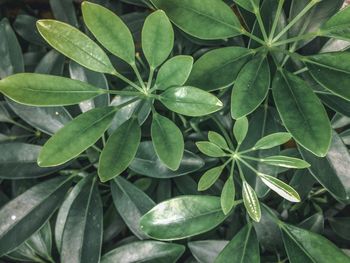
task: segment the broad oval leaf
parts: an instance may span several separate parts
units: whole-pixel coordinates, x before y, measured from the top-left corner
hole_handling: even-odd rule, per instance
[[[151,0],[154,5],[159,9],[164,10],[175,25],[185,32],[195,37],[202,39],[219,39],[237,36],[241,34],[241,26],[239,21],[230,7],[220,0],[187,0],[180,2],[176,0]]]
[[[122,20],[110,10],[100,5],[96,4],[86,1],[82,2],[82,12],[84,21],[88,28],[100,43],[110,52],[114,55],[120,58],[126,62],[130,64],[135,64],[135,50],[133,38],[131,32]]]
[[[103,211],[102,202],[99,193],[95,174],[90,176],[85,178],[75,186],[81,188],[79,193],[75,198],[71,205],[65,221],[61,242],[61,249],[60,253],[62,262],[85,262],[98,263],[100,259],[101,248],[102,244],[103,218]]]
[[[10,143],[2,143],[0,147],[2,152],[0,156],[0,178],[13,180],[18,179],[25,179],[42,177],[47,175],[56,171],[62,167],[49,168],[45,168],[39,167],[37,163],[37,159],[42,147],[37,145],[29,144],[18,142],[14,142]]]
[[[100,156],[98,171],[99,176],[102,182],[105,182],[117,176],[125,170],[129,165],[132,161],[136,154],[141,138],[141,130],[137,118],[131,118],[120,126],[109,138]]]
[[[260,258],[259,245],[255,231],[251,224],[248,224],[237,233],[233,238],[225,247],[220,253],[214,262],[217,263],[224,263],[228,262],[233,263],[260,263]]]
[[[300,202],[301,200],[300,196],[299,195],[292,187],[280,180],[274,177],[260,173],[259,175],[263,182],[271,189],[284,198],[291,202]]]
[[[90,38],[74,27],[59,21],[47,19],[48,20],[39,20],[37,23],[37,27],[40,33],[43,37],[50,45],[61,53],[89,69],[99,72],[111,74],[115,74],[115,70],[108,57],[104,51],[94,42]]]
[[[3,255],[17,247],[43,226],[45,222],[49,219],[63,199],[71,184],[72,177],[64,177],[60,176],[36,185],[9,202],[0,210],[0,255]]]
[[[163,179],[167,179],[182,176],[194,172],[198,170],[204,166],[204,161],[200,157],[189,151],[185,150],[179,167],[175,172],[166,167],[157,155],[154,149],[152,142],[148,141],[143,141],[140,145],[137,153],[134,159],[129,168],[136,173],[150,177]]]
[[[194,64],[191,73],[187,82],[187,85],[198,87],[205,90],[209,91],[218,89],[226,87],[233,84],[242,68],[245,64],[251,57],[254,53],[254,51],[246,48],[240,47],[225,47],[212,50],[206,53],[197,60]]]
[[[245,138],[247,134],[249,125],[248,120],[246,117],[242,117],[238,119],[237,119],[233,127],[233,133],[236,140],[238,144],[241,144]]]
[[[329,19],[329,20],[321,27],[319,35],[346,40],[350,40],[350,8],[348,7],[347,7],[342,10]]]
[[[276,133],[270,134],[264,137],[263,137],[257,141],[253,148],[258,150],[259,149],[270,149],[272,148],[283,144],[286,143],[292,138],[290,134],[286,132],[280,132]]]
[[[152,69],[156,68],[164,62],[172,51],[174,43],[174,32],[171,23],[166,15],[163,10],[158,10],[147,17],[144,24],[142,31],[142,49],[147,60],[149,64]]]
[[[132,233],[140,239],[146,239],[147,237],[140,228],[140,220],[143,214],[144,214],[155,206],[153,200],[140,189],[128,181],[121,177],[116,177],[111,183],[111,190],[114,204],[117,210]]]
[[[199,141],[201,142],[196,142],[196,145],[199,150],[199,151],[208,156],[213,157],[221,157],[226,156],[226,154],[220,147],[215,144],[211,142],[205,141]]]
[[[220,198],[221,202],[221,206],[224,213],[226,215],[231,211],[234,206],[235,202],[235,190],[234,181],[232,176],[229,176],[229,177],[225,183],[221,193],[221,197]]]
[[[165,243],[157,241],[137,241],[118,247],[107,253],[101,258],[101,263],[113,263],[118,262],[122,259],[124,263],[134,263],[141,262],[150,263],[154,262],[161,263],[175,263],[181,256],[185,250],[185,246],[173,243]]]
[[[227,149],[229,148],[226,141],[224,137],[218,133],[213,131],[209,131],[208,134],[208,140],[212,143],[216,144],[218,146],[223,149]]]
[[[63,77],[52,76],[41,74],[22,73],[10,76],[4,79],[0,80],[0,91],[13,100],[19,103],[28,105],[39,106],[60,106],[76,104],[82,101],[93,98],[97,96],[105,93],[105,90],[97,88],[83,82]]]
[[[331,134],[331,129],[329,120],[326,112],[323,106],[311,89],[302,79],[286,71],[278,71],[273,82],[273,96],[279,113],[286,128],[297,142],[305,148],[318,156],[325,156],[330,146]]]
[[[301,159],[296,158],[287,156],[271,156],[264,158],[260,159],[260,161],[269,165],[277,166],[281,167],[297,169],[302,169],[310,167],[310,164],[305,161]]]
[[[350,99],[350,92],[348,88],[348,84],[350,80],[350,53],[346,52],[332,52],[330,53],[326,53],[310,56],[305,59],[306,64],[310,72],[313,77],[321,86],[335,94],[349,101]]]
[[[349,257],[332,243],[324,237],[315,233],[290,225],[284,224],[281,227],[283,234],[283,240],[287,253],[289,259],[291,263],[307,262],[328,263],[330,262],[339,263],[349,262]]]
[[[193,256],[201,263],[213,263],[219,254],[224,248],[228,243],[228,241],[224,240],[201,240],[197,241],[192,241],[188,243],[188,246]]]
[[[261,218],[261,211],[259,201],[255,192],[253,188],[245,181],[243,181],[242,193],[244,205],[249,215],[254,221],[259,222]]]
[[[177,113],[193,117],[206,115],[215,112],[219,110],[223,107],[223,103],[219,99],[213,95],[207,92],[197,88],[188,86],[182,87],[176,87],[168,89],[160,95],[160,101],[169,109]]]
[[[111,107],[106,107],[104,108],[96,108],[80,115],[67,124],[46,142],[41,151],[38,158],[38,162],[39,166],[44,167],[56,166],[64,163],[74,158],[91,146],[99,139],[108,128],[113,118],[117,108]]]
[[[171,199],[158,204],[141,218],[141,229],[149,236],[155,239],[162,240],[175,240],[182,239],[200,234],[208,231],[214,228],[224,221],[226,218],[222,211],[220,203],[220,198],[213,196],[197,196],[182,196]]]
[[[166,61],[160,68],[156,79],[155,86],[160,90],[165,90],[170,87],[175,86],[182,86],[187,80],[189,76],[192,69],[193,63],[193,59],[191,56],[179,55]]]
[[[215,167],[210,169],[203,174],[200,179],[198,183],[198,191],[202,191],[206,190],[212,186],[217,180],[220,176],[225,166],[222,165],[222,166]]]
[[[265,98],[267,96],[270,84],[270,70],[268,62],[266,57],[264,55],[258,56],[246,64],[242,69],[238,75],[233,90],[232,88],[231,103],[231,114],[234,119],[237,119],[247,115],[254,111],[263,101]]]
[[[184,139],[182,133],[178,127],[171,120],[156,113],[157,114],[153,114],[153,117],[151,129],[151,135],[154,148],[160,160],[170,169],[174,171],[178,169],[182,159],[184,150]]]

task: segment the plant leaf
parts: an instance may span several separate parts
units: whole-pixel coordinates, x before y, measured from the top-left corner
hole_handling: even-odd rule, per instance
[[[235,263],[256,263],[260,262],[260,258],[259,245],[254,229],[253,230],[252,225],[248,224],[237,233],[234,237],[225,247],[220,253],[216,259],[214,263],[224,263],[228,262]]]
[[[137,241],[116,248],[103,255],[100,263],[114,263],[120,261],[120,259],[123,259],[123,263],[130,263],[145,262],[170,263],[175,263],[181,256],[185,252],[185,247],[182,245],[171,243],[165,243],[157,241]]]
[[[155,239],[162,240],[175,240],[182,239],[200,234],[208,231],[214,228],[224,221],[226,218],[222,211],[220,203],[220,198],[213,196],[202,196],[196,195],[194,196],[181,196],[162,202],[158,204],[141,218],[141,229],[149,236]]]
[[[323,106],[311,89],[302,79],[286,71],[279,71],[276,75],[273,82],[273,95],[279,113],[286,128],[297,142],[305,148],[318,156],[325,156],[330,146],[331,132],[330,123],[326,112]]]
[[[261,211],[259,201],[254,190],[253,189],[246,181],[243,181],[242,193],[244,205],[249,215],[254,221],[259,222],[261,218]]]
[[[78,195],[76,195],[74,201],[72,202],[66,218],[62,235],[60,256],[63,262],[73,261],[74,262],[99,262],[102,243],[103,219],[103,211],[102,202],[98,191],[98,187],[95,175],[90,175],[89,177],[85,178],[75,186],[81,188]]]
[[[199,150],[204,154],[211,157],[222,157],[226,155],[226,153],[219,147],[215,144],[207,141],[203,141],[199,142],[196,142],[196,145]]]
[[[187,80],[189,76],[192,69],[193,63],[193,59],[191,56],[179,55],[168,60],[161,66],[157,75],[155,86],[160,90],[165,90],[170,87],[177,86],[182,86]]]
[[[238,144],[241,144],[245,138],[247,134],[248,130],[249,122],[248,124],[248,120],[246,117],[242,117],[238,119],[237,119],[233,127],[233,133],[236,140]]]
[[[193,117],[206,115],[217,111],[221,109],[223,105],[219,99],[213,95],[200,89],[193,87],[187,86],[182,87],[176,87],[168,89],[160,95],[160,101],[169,109],[177,113]]]
[[[274,177],[260,173],[259,175],[262,180],[270,189],[274,191],[281,196],[291,202],[300,202],[301,200],[300,196],[299,195],[293,188],[282,181]]]
[[[211,263],[215,261],[215,260],[219,254],[224,248],[228,243],[228,241],[224,240],[201,240],[197,241],[192,241],[188,243],[188,246],[193,256],[201,263]]]
[[[240,47],[225,47],[211,50],[199,58],[194,64],[191,73],[187,82],[187,85],[198,87],[205,90],[210,91],[222,88],[229,86],[233,84],[242,68],[245,64],[251,57],[254,53],[254,51],[246,48]]]
[[[76,104],[82,101],[93,98],[106,92],[105,91],[94,87],[86,83],[79,81],[63,77],[52,76],[40,74],[26,73],[19,73],[21,74],[12,75],[4,79],[0,80],[0,91],[13,100],[19,103],[28,105],[39,106],[59,106]]]
[[[112,195],[114,204],[117,210],[132,233],[136,235],[140,239],[146,239],[147,237],[140,228],[140,220],[143,214],[144,214],[155,206],[155,204],[152,199],[136,186],[121,177],[116,177],[111,183]]]
[[[42,36],[50,45],[61,53],[89,69],[98,72],[112,74],[116,72],[108,57],[104,51],[94,42],[90,38],[74,27],[62,22],[54,20],[46,19],[37,21],[37,28]]]
[[[283,144],[286,143],[292,138],[290,134],[286,132],[280,132],[276,133],[270,134],[258,140],[254,146],[254,149],[270,149],[272,148]]]
[[[68,177],[61,176],[38,184],[23,193],[3,206],[0,212],[0,254],[1,256],[5,254],[19,246],[33,234],[42,227],[54,212],[63,199],[71,184],[72,177]]]
[[[349,257],[332,243],[322,236],[309,231],[291,225],[283,224],[281,228],[283,233],[283,240],[287,253],[289,259],[291,263],[308,262],[327,263],[329,262],[340,263],[349,262]]]
[[[227,149],[229,148],[226,141],[224,137],[218,133],[213,131],[209,131],[208,134],[208,138],[210,142],[215,144],[221,148],[223,149]]]
[[[217,180],[220,176],[225,166],[221,165],[223,166],[220,166],[212,168],[204,173],[201,177],[198,184],[198,191],[202,191],[206,190],[212,186]]]
[[[260,2],[260,0],[234,0],[235,4],[236,3],[243,8],[248,11],[254,13],[254,10],[257,8],[259,8]]]
[[[60,130],[46,142],[41,151],[38,158],[38,162],[39,166],[44,167],[56,166],[64,163],[74,158],[91,146],[97,141],[108,128],[113,118],[117,108],[111,107],[106,107],[104,108],[97,108],[82,114],[70,122]]]
[[[130,64],[135,64],[135,50],[133,38],[131,32],[122,20],[110,10],[100,5],[96,4],[86,1],[82,2],[82,12],[84,21],[88,28],[100,43],[110,52],[114,55],[120,58],[126,62]]]
[[[224,213],[226,215],[231,211],[234,206],[235,202],[235,189],[233,177],[230,176],[226,181],[222,190],[221,195],[221,199],[220,197],[221,202],[221,206]]]
[[[342,10],[330,18],[320,29],[320,35],[339,39],[346,40],[350,40],[350,33],[349,29],[350,25],[350,8],[348,7],[347,7]]]
[[[135,156],[141,139],[141,130],[137,120],[137,118],[131,118],[120,126],[109,138],[101,154],[99,164],[98,173],[100,178],[103,183],[117,176],[123,172],[130,164]]]
[[[151,68],[156,68],[162,64],[167,58],[171,52],[173,48],[174,42],[174,32],[171,23],[166,15],[163,10],[159,10],[154,12],[146,18],[142,31],[142,49],[147,60]]]
[[[238,19],[232,11],[229,6],[220,0],[203,0],[185,1],[180,3],[176,0],[151,0],[156,7],[165,11],[173,23],[185,32],[195,37],[202,39],[219,39],[237,36],[241,34],[241,26]]]
[[[178,127],[171,120],[156,113],[157,114],[153,114],[153,119],[151,129],[151,135],[154,148],[160,160],[170,169],[174,171],[178,169],[180,165],[183,156],[184,150],[184,139],[182,133]]]
[[[269,165],[272,165],[282,167],[298,169],[302,169],[310,167],[310,164],[305,161],[301,159],[296,158],[287,156],[271,156],[264,158],[260,159],[260,161]]]
[[[313,77],[321,86],[335,94],[349,101],[350,99],[350,92],[347,86],[350,80],[350,54],[346,52],[333,52],[329,53],[326,53],[310,56],[305,59],[306,64],[310,72]]]
[[[257,57],[245,64],[240,72],[237,77],[231,96],[231,114],[234,119],[237,119],[247,115],[254,111],[263,101],[265,98],[267,96],[270,84],[270,71],[268,62],[265,55],[257,56]]]

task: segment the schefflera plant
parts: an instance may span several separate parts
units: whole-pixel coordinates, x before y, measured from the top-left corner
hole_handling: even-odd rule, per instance
[[[61,77],[29,73],[23,73],[10,76],[0,81],[0,91],[13,100],[23,104],[35,106],[63,106],[75,104],[91,99],[104,94],[112,94],[127,98],[124,103],[117,106],[112,106],[96,108],[79,115],[50,138],[43,147],[38,158],[38,164],[42,167],[48,167],[61,165],[77,157],[90,147],[100,150],[95,144],[104,134],[110,126],[116,113],[121,109],[135,102],[146,101],[146,118],[152,112],[151,136],[154,148],[156,153],[162,162],[171,170],[177,170],[183,157],[184,147],[184,141],[182,133],[175,123],[157,112],[154,102],[159,101],[168,109],[179,114],[189,116],[202,116],[218,111],[223,105],[219,99],[210,93],[198,88],[184,85],[192,69],[193,60],[191,56],[179,55],[167,60],[172,51],[174,43],[174,33],[171,23],[163,11],[155,11],[146,18],[142,31],[142,47],[143,53],[149,65],[149,76],[147,82],[142,79],[135,57],[135,45],[130,31],[121,19],[111,11],[99,5],[84,1],[82,5],[83,18],[87,27],[102,46],[112,54],[129,64],[134,71],[138,82],[134,83],[116,70],[104,50],[86,35],[77,29],[65,23],[54,20],[38,20],[37,28],[44,39],[56,50],[83,66],[94,71],[112,75],[127,83],[129,87],[124,90],[105,90],[77,80]],[[113,132],[105,143],[99,158],[98,173],[101,181],[105,182],[119,175],[127,168],[134,158],[141,140],[141,124],[138,115],[144,105],[140,103],[135,109],[132,116]]]
[[[262,158],[251,157],[248,153],[256,151],[267,150],[276,147],[285,143],[291,139],[291,135],[286,132],[273,133],[259,139],[253,147],[243,150],[239,149],[247,134],[249,124],[246,117],[242,117],[235,122],[233,129],[233,134],[237,144],[236,148],[233,148],[233,144],[230,137],[225,138],[217,132],[211,131],[208,134],[209,141],[201,141],[196,143],[199,150],[206,155],[215,158],[219,158],[223,160],[223,164],[208,170],[202,175],[198,183],[198,191],[204,191],[212,187],[226,168],[229,172],[221,193],[221,207],[226,216],[237,203],[235,199],[235,188],[234,181],[241,179],[242,197],[244,205],[248,214],[254,221],[259,222],[261,218],[261,210],[259,201],[256,193],[247,181],[242,168],[244,166],[252,171],[265,185],[290,202],[300,202],[301,199],[298,193],[289,185],[275,177],[261,172],[252,166],[249,162],[256,162],[267,165],[285,168],[303,169],[311,167],[306,161],[293,157],[283,155],[269,156]],[[237,164],[238,171],[234,171]],[[240,178],[233,178],[236,174]]]

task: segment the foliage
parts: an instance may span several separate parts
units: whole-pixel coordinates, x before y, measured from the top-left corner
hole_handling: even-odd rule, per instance
[[[24,8],[14,21],[0,14],[0,88],[1,95],[0,106],[0,262],[103,262],[288,262],[349,262],[350,196],[350,129],[350,52],[350,8],[341,8],[343,0],[233,0],[163,0],[83,1],[80,8],[71,1],[51,0],[50,5],[54,19],[46,19]]]

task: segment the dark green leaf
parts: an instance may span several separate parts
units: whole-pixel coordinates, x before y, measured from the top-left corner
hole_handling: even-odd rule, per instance
[[[342,10],[329,19],[321,28],[320,31],[320,35],[330,37],[346,40],[350,40],[350,30],[349,32],[350,24],[350,8],[348,7]]]
[[[333,218],[330,218],[329,221],[332,228],[335,233],[339,236],[347,240],[350,240],[350,218],[348,217],[337,217]]]
[[[245,138],[247,134],[248,130],[249,122],[248,124],[248,120],[246,117],[242,117],[238,119],[237,119],[234,125],[233,129],[233,133],[236,140],[238,144],[241,144]]]
[[[234,207],[235,197],[235,190],[234,181],[232,176],[230,176],[226,181],[222,190],[221,195],[221,199],[220,197],[221,202],[221,206],[223,211],[225,215],[229,213],[232,209]]]
[[[198,191],[202,191],[206,190],[212,186],[217,180],[220,176],[225,166],[220,166],[212,168],[204,173],[201,177],[198,183]]]
[[[224,137],[216,132],[212,131],[209,131],[208,134],[208,138],[210,142],[215,144],[221,148],[223,149],[227,149],[229,148],[226,141]]]
[[[206,141],[202,141],[200,142],[196,142],[196,145],[201,152],[206,155],[212,157],[221,157],[226,156],[226,153],[219,147],[215,144],[211,142]]]
[[[220,198],[212,196],[180,196],[161,203],[157,205],[141,218],[141,229],[149,236],[155,239],[162,240],[174,240],[181,239],[197,235],[209,231],[217,226],[225,220],[225,216],[222,211],[220,203]]]
[[[287,142],[291,139],[291,135],[289,133],[283,132],[277,132],[279,133],[274,133],[261,138],[261,139],[258,140],[254,146],[254,149],[270,149],[277,146],[281,145]]]
[[[120,174],[129,166],[136,154],[141,138],[141,130],[137,118],[131,118],[118,128],[109,138],[101,154],[99,164],[98,173],[100,178],[103,183],[111,179]]]
[[[196,259],[201,263],[213,263],[219,254],[224,248],[228,243],[228,241],[220,240],[202,240],[198,241],[193,241],[188,243],[188,246],[191,251],[191,252]]]

